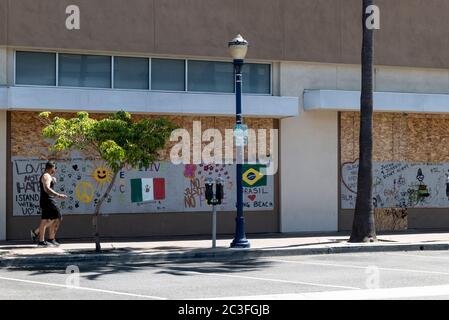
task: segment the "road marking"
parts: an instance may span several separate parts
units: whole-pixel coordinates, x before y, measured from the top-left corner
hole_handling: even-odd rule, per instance
[[[324,284],[314,283],[299,281],[294,281],[278,279],[267,278],[255,277],[251,276],[233,275],[213,273],[207,273],[191,271],[184,271],[187,273],[202,275],[209,276],[215,276],[235,278],[254,280],[285,283],[294,284],[298,284],[312,286],[332,288],[349,289],[361,289],[358,287],[344,286]]]
[[[409,287],[393,288],[369,289],[319,292],[302,293],[282,294],[247,296],[225,297],[209,298],[205,298],[205,300],[371,300],[407,298],[418,298],[444,296],[449,296],[449,285],[442,285],[438,286]]]
[[[160,297],[152,296],[137,294],[123,292],[107,290],[99,289],[84,287],[69,286],[60,284],[51,283],[35,281],[22,279],[10,278],[4,277],[0,277],[0,281],[1,280],[26,283],[31,284],[42,285],[46,286],[59,287],[67,289],[72,289],[88,291],[104,293],[119,295],[134,297],[153,299],[160,300],[167,300],[164,298]]]
[[[426,255],[410,254],[390,253],[386,253],[384,254],[393,256],[410,257],[416,257],[423,258],[428,259],[426,258],[434,259],[445,260],[449,260],[449,257],[442,257],[430,255]]]
[[[177,270],[182,272],[187,273],[206,276],[215,276],[226,277],[246,279],[253,280],[258,280],[276,282],[294,284],[299,284],[313,286],[332,288],[349,289],[354,289],[352,290],[361,289],[358,287],[344,286],[324,284],[314,283],[299,281],[294,281],[278,279],[266,278],[238,275],[222,274],[214,273],[210,273],[195,271],[191,271]],[[131,266],[122,266],[125,268],[139,269],[139,267]]]
[[[312,265],[321,266],[336,267],[345,268],[362,269],[366,269],[370,266],[361,266],[345,264],[322,263],[320,262],[312,262],[298,261],[278,259],[265,259],[267,260],[275,262],[291,263],[296,264]],[[405,273],[403,272],[416,273],[423,273],[441,275],[449,275],[449,272],[431,271],[426,270],[406,269],[396,268],[378,267],[379,270],[391,271],[400,272]],[[373,262],[371,265],[375,265]]]

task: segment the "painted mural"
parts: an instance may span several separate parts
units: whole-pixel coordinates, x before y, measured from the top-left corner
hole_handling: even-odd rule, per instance
[[[445,208],[449,207],[449,201],[446,195],[446,184],[449,174],[449,163],[431,163],[409,162],[375,162],[373,165],[373,202],[375,208]],[[341,205],[342,209],[351,209],[355,208],[357,185],[358,161],[342,163],[341,174]]]
[[[110,195],[101,209],[104,214],[123,213],[149,213],[211,211],[211,209],[206,203],[204,193],[205,178],[222,178],[224,182],[225,197],[222,205],[217,208],[221,211],[235,211],[235,165],[218,164],[214,165],[174,165],[169,162],[155,162],[150,167],[141,169],[125,168],[120,172]],[[94,207],[112,178],[112,171],[101,161],[95,161],[78,158],[74,158],[64,161],[58,161],[56,178],[58,182],[55,187],[56,191],[67,194],[68,198],[59,203],[63,214],[90,214],[94,212]],[[40,214],[39,205],[39,180],[45,165],[45,161],[31,158],[13,157],[13,211],[15,216],[28,216]],[[245,165],[243,177],[244,185],[244,208],[249,211],[274,210],[274,176],[265,176],[260,171],[261,165]]]

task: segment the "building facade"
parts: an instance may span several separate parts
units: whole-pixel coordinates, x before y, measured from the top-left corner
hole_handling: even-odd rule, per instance
[[[117,110],[130,111],[135,118],[167,117],[194,136],[198,123],[200,135],[207,128],[218,129],[225,137],[225,130],[233,128],[235,108],[232,64],[227,52],[227,42],[240,32],[250,43],[243,79],[244,85],[243,109],[245,121],[251,129],[278,129],[278,137],[270,136],[279,147],[279,169],[277,173],[246,184],[244,196],[247,232],[251,233],[274,232],[314,232],[348,230],[351,226],[356,188],[361,33],[360,28],[361,0],[260,0],[230,1],[130,0],[125,8],[120,0],[42,0],[37,4],[30,0],[0,1],[0,239],[23,239],[38,222],[36,179],[47,157],[59,162],[59,187],[71,197],[62,204],[65,218],[60,236],[70,238],[90,236],[92,206],[108,179],[108,167],[82,153],[53,154],[48,151],[49,142],[42,138],[42,124],[36,115],[43,110],[67,117],[77,110],[86,110],[99,119]],[[374,151],[375,171],[374,200],[378,230],[394,230],[449,227],[449,201],[446,195],[446,183],[449,172],[449,150],[447,146],[449,119],[449,55],[448,40],[449,3],[443,0],[420,1],[416,0],[379,1],[382,28],[376,32]],[[227,183],[227,201],[220,209],[218,227],[219,233],[234,233],[235,170],[232,165],[174,165],[169,162],[170,145],[162,151],[160,161],[143,170],[127,168],[122,172],[100,222],[101,234],[112,237],[194,235],[210,233],[210,209],[204,202],[204,177],[222,177]],[[133,179],[156,179],[152,202],[134,202],[131,196]],[[256,166],[245,169],[258,171]]]

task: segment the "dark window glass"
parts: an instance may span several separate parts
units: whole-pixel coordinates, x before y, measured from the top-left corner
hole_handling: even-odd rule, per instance
[[[149,59],[145,58],[123,57],[114,57],[114,88],[127,89],[149,89]]]
[[[270,87],[271,83],[270,64],[245,64],[243,67],[243,93],[264,94],[270,94],[271,92]]]
[[[188,61],[188,91],[211,92],[221,92],[230,93],[234,92],[234,77],[233,64],[228,62],[195,61]]]
[[[165,59],[155,59],[151,59],[152,63],[151,69],[152,77],[151,89],[154,90],[185,91],[185,60]]]
[[[59,54],[59,85],[62,86],[84,87],[107,88],[111,87],[111,56],[88,55],[68,54]]]
[[[39,85],[56,86],[56,53],[30,52],[16,52],[16,84],[33,85]]]

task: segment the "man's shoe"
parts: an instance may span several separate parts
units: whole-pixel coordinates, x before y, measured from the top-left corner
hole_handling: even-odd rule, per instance
[[[34,230],[30,230],[31,239],[34,244],[36,242],[38,238],[38,234],[35,233]]]
[[[39,241],[37,245],[39,247],[43,247],[41,248],[48,247],[48,243],[45,241],[41,241],[43,242]]]
[[[60,246],[60,243],[59,243],[54,239],[50,240],[47,242],[50,246],[52,246],[56,247]]]

